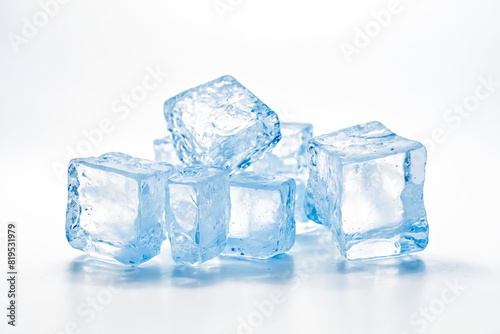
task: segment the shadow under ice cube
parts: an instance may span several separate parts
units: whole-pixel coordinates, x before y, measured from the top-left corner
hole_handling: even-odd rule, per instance
[[[176,263],[198,265],[219,255],[226,245],[231,206],[229,194],[229,175],[225,170],[197,166],[195,167],[187,167],[173,175],[169,180],[167,196],[167,211],[166,228],[171,246],[172,257]]]
[[[231,204],[231,219],[229,227],[229,234],[224,254],[243,257],[262,259],[266,259],[286,252],[293,246],[295,239],[294,205],[295,197],[295,183],[294,179],[277,176],[264,176],[248,172],[243,172],[231,178],[230,182]]]
[[[371,122],[313,138],[309,143],[309,177],[306,190],[305,205],[306,214],[310,219],[327,227],[336,235],[341,253],[349,260],[404,254],[423,250],[428,244],[428,225],[423,199],[426,159],[426,149],[421,143],[398,136],[378,122]]]
[[[175,168],[168,164],[135,158],[121,153],[107,153],[98,157],[71,159],[68,171],[68,201],[66,217],[66,235],[71,246],[97,258],[112,260],[131,265],[140,264],[159,254],[162,243],[165,239],[163,231],[165,215],[165,198],[167,179]]]

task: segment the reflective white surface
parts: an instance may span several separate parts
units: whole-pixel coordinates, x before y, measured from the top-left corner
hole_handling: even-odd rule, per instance
[[[421,333],[465,332],[494,333],[493,324],[497,316],[500,293],[497,286],[500,273],[497,265],[443,257],[427,252],[418,255],[378,261],[347,262],[337,259],[337,254],[329,252],[331,243],[321,228],[312,234],[298,236],[296,245],[289,254],[267,261],[254,262],[229,258],[219,258],[199,268],[175,266],[169,256],[168,247],[161,256],[138,268],[129,268],[97,261],[75,252],[64,250],[70,256],[47,259],[38,264],[26,265],[36,255],[21,257],[19,331],[23,333],[57,333],[75,327],[83,333],[135,332],[216,333],[300,333],[304,332],[327,333],[334,331],[350,333]],[[317,240],[325,240],[323,246]]]

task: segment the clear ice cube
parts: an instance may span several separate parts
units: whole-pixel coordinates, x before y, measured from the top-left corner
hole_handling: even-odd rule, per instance
[[[176,263],[198,265],[215,257],[221,253],[226,245],[231,206],[229,194],[229,177],[227,171],[203,166],[191,166],[176,173],[169,179],[167,197],[167,220],[166,228],[171,246],[172,257]]]
[[[405,254],[423,250],[428,242],[428,224],[423,199],[423,188],[425,176],[426,150],[422,144],[396,135],[379,122],[371,122],[313,138],[309,143],[309,177],[306,190],[305,205],[306,214],[310,219],[327,227],[336,235],[341,253],[349,260]]]
[[[307,177],[307,143],[312,138],[313,128],[311,124],[303,123],[292,123],[280,122],[280,129],[282,138],[271,151],[267,152],[261,159],[252,163],[253,169],[256,173],[277,174],[287,175],[294,178],[297,176],[303,176]]]
[[[285,252],[293,246],[295,239],[294,205],[295,195],[295,181],[291,178],[264,176],[249,172],[243,172],[232,177],[230,181],[231,207],[231,216],[228,239],[224,254],[236,256],[260,259],[266,259]]]
[[[121,153],[109,153],[96,157],[74,159],[70,161],[68,171],[68,200],[66,216],[66,235],[71,246],[95,257],[107,260],[113,260],[126,264],[135,265],[146,261],[157,255],[164,240],[163,227],[165,223],[165,198],[167,179],[175,168],[168,164],[135,158]]]
[[[313,137],[313,125],[305,123],[291,123],[281,122],[280,125],[282,138],[278,143],[271,151],[266,153],[263,158],[251,164],[253,171],[261,174],[272,175],[281,175],[287,177],[294,178],[296,182],[295,219],[297,226],[297,233],[307,232],[313,230],[317,225],[309,220],[305,214],[304,209],[304,203],[305,187],[308,175],[307,160],[307,149],[308,141]]]
[[[187,165],[199,164],[226,169],[232,173],[240,169],[244,169],[253,161],[257,160],[267,151],[274,147],[281,137],[278,115],[246,88],[231,76],[224,76],[217,79],[190,89],[166,101],[164,107],[164,113],[169,129],[172,134],[177,152],[182,162]]]
[[[178,168],[182,168],[183,164],[180,160],[175,149],[173,140],[171,135],[169,134],[163,138],[154,140],[154,144],[155,160],[168,163]]]

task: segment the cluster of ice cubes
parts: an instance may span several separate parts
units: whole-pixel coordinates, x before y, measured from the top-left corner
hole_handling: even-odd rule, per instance
[[[99,157],[72,159],[68,171],[68,202],[66,220],[67,239],[72,246],[98,258],[134,265],[148,261],[159,253],[163,243],[168,237],[174,262],[182,264],[200,264],[220,255],[257,259],[266,259],[286,252],[292,248],[296,234],[323,225],[335,235],[341,254],[349,260],[405,254],[425,249],[428,239],[428,228],[423,199],[423,186],[425,174],[426,150],[420,143],[397,136],[377,121],[314,137],[312,125],[301,123],[280,123],[276,113],[231,76],[224,76],[174,96],[165,102],[164,113],[169,132],[166,137],[154,141],[155,161],[140,159],[120,153],[108,153]]]

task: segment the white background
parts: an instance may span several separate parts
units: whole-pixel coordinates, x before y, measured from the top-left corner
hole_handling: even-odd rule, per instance
[[[17,222],[19,243],[18,327],[6,326],[6,317],[1,315],[1,333],[239,333],[320,333],[499,333],[500,295],[499,227],[499,127],[500,86],[490,88],[489,96],[479,101],[474,94],[484,78],[500,82],[500,2],[492,0],[466,1],[402,0],[386,26],[374,25],[373,13],[392,7],[389,1],[216,1],[70,1],[53,9],[53,16],[45,21],[38,1],[0,1],[0,225],[2,269],[6,261],[5,236],[7,221]],[[377,119],[400,135],[425,142],[429,152],[425,198],[430,226],[430,244],[423,253],[389,262],[342,263],[334,256],[317,258],[318,235],[300,236],[290,254],[263,263],[217,259],[197,269],[175,267],[167,250],[138,270],[94,263],[67,244],[64,231],[66,196],[65,168],[73,150],[82,155],[97,155],[111,150],[146,158],[153,158],[152,141],[167,132],[162,113],[163,101],[179,92],[225,74],[232,74],[286,120],[313,122],[316,135]],[[155,68],[166,74],[133,108],[123,108],[122,96],[140,91],[144,78]],[[354,44],[357,31],[368,27],[373,35],[348,58],[340,47]],[[276,293],[283,294],[282,301],[263,311],[256,307]],[[451,109],[464,101],[479,104],[460,116]],[[5,311],[7,287],[2,277],[0,305]],[[94,133],[94,143],[90,143],[84,133]],[[38,25],[35,31],[27,29],[28,21]],[[449,284],[460,286],[455,293],[448,289]],[[218,11],[213,4],[227,5]],[[91,309],[93,297],[99,303]]]

